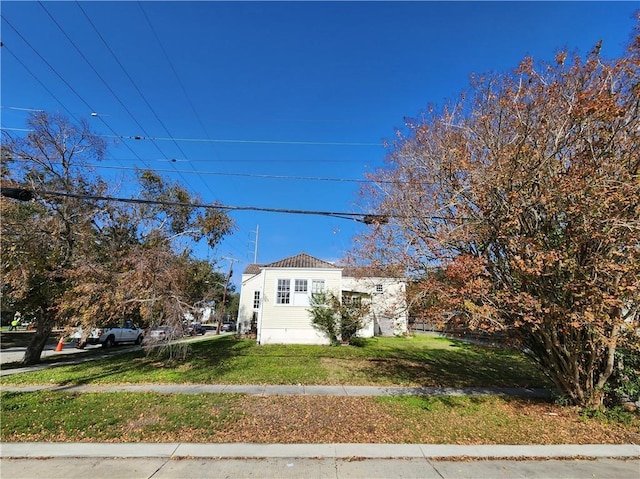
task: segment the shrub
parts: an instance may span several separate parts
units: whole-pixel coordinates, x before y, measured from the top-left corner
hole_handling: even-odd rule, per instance
[[[608,384],[605,390],[607,394],[607,401],[611,406],[625,402],[631,402],[640,400],[640,346],[634,348],[618,349],[615,354],[616,363],[616,367]]]
[[[369,310],[368,306],[362,303],[361,299],[342,302],[332,293],[317,293],[312,296],[310,315],[313,326],[326,334],[332,345],[337,345],[341,343],[347,343],[351,344],[356,338],[357,332],[363,327],[364,319]]]
[[[332,293],[316,293],[312,295],[310,312],[312,325],[317,329],[326,334],[332,346],[340,344],[337,336],[336,317],[336,313],[334,308],[334,304],[337,299]]]

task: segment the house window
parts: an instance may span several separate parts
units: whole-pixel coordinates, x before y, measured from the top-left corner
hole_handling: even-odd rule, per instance
[[[306,279],[303,280],[297,279],[295,281],[295,292],[297,293],[302,292],[306,293],[308,290],[308,283]]]
[[[312,280],[312,294],[314,294],[323,293],[325,288],[325,281],[323,280]]]
[[[290,279],[278,279],[277,287],[276,302],[278,304],[290,304]]]
[[[260,305],[260,291],[254,291],[253,309],[255,310],[259,309]]]
[[[358,295],[344,295],[343,298],[343,304],[347,306],[360,307],[362,306],[362,297]]]
[[[376,287],[376,293],[378,294],[382,294],[383,292],[383,285],[381,284],[376,284],[375,289]]]

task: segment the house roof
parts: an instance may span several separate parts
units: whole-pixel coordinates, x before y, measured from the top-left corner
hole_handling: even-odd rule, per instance
[[[305,253],[300,253],[300,254],[293,256],[268,264],[248,264],[244,271],[244,274],[259,274],[263,268],[293,268],[316,269],[325,269],[329,268],[333,269],[337,269],[337,267],[330,263],[311,256]]]
[[[384,268],[380,267],[364,266],[342,266],[342,277],[359,278],[369,277],[384,278],[402,278],[403,276],[399,268],[389,267]]]
[[[305,253],[300,253],[300,254],[290,257],[266,265],[263,267],[274,268],[294,268],[323,269],[330,268],[334,269],[338,267],[330,263],[311,256]]]
[[[259,264],[254,264],[248,264],[245,269],[243,273],[244,274],[259,274],[264,266],[265,265]]]
[[[259,274],[265,268],[290,268],[313,269],[342,269],[342,276],[354,278],[372,277],[385,278],[399,278],[404,277],[398,268],[389,267],[385,268],[368,266],[358,266],[336,265],[319,259],[304,253],[300,254],[267,264],[248,264],[243,273],[244,274]]]

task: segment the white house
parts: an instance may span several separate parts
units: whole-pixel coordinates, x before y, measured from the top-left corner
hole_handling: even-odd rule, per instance
[[[371,337],[375,335],[393,335],[404,334],[407,330],[406,280],[399,278],[394,278],[379,273],[367,274],[367,269],[338,266],[303,253],[265,265],[249,264],[242,275],[238,319],[239,331],[246,332],[252,329],[256,331],[258,344],[329,344],[328,338],[312,326],[309,311],[311,295],[318,292],[332,292],[342,300],[347,297],[359,296],[369,302],[370,310],[365,327],[357,333],[361,337]]]

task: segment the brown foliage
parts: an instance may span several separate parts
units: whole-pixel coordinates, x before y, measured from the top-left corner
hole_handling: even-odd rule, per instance
[[[534,357],[560,390],[578,404],[600,405],[603,389],[614,368],[614,352],[625,336],[637,341],[637,335],[621,334],[638,326],[640,267],[640,96],[640,40],[636,38],[623,58],[608,62],[599,56],[599,45],[584,59],[560,51],[554,64],[536,64],[528,57],[510,74],[474,78],[470,91],[457,102],[438,110],[432,108],[419,119],[407,121],[407,134],[399,132],[388,157],[389,166],[372,177],[377,183],[363,194],[391,219],[358,239],[359,254],[377,263],[402,263],[416,278],[415,297],[432,307],[432,312],[455,311],[472,320],[474,325],[505,330]]]
[[[207,272],[196,275],[197,263],[188,256],[193,243],[204,239],[212,248],[234,228],[231,219],[221,210],[211,208],[203,212],[191,205],[192,199],[185,189],[151,172],[140,172],[137,179],[144,199],[149,201],[143,204],[121,203],[95,198],[106,192],[110,185],[92,172],[87,162],[102,159],[106,145],[90,131],[87,124],[74,125],[62,116],[37,112],[28,120],[29,132],[25,137],[13,137],[4,131],[1,160],[2,185],[25,188],[33,192],[25,201],[2,197],[0,203],[2,218],[2,282],[4,306],[7,310],[19,310],[36,323],[35,339],[28,347],[23,362],[30,364],[38,362],[43,347],[54,325],[71,328],[82,324],[87,334],[92,327],[121,322],[125,319],[142,320],[148,324],[169,321],[182,326],[184,314],[196,301],[203,300]]]

